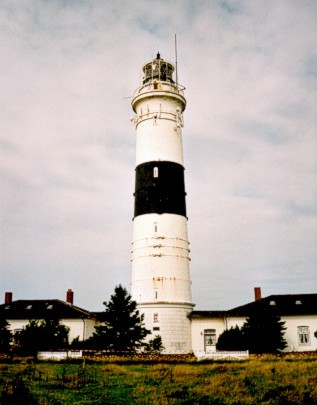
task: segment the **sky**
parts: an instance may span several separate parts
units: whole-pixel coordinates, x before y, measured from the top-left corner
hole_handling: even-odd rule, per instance
[[[191,272],[193,300],[197,310],[226,310],[254,300],[254,287],[261,287],[263,297],[273,294],[317,293],[317,2],[313,0],[174,0],[115,0],[1,0],[0,5],[0,297],[8,291],[13,292],[13,299],[65,299],[67,288],[74,290],[74,304],[89,310],[102,311],[118,283],[130,290],[131,254],[135,153],[135,127],[129,120],[133,115],[131,101],[134,90],[140,85],[142,64],[154,59],[159,50],[162,58],[175,62],[174,37],[177,33],[178,79],[186,88],[187,105],[184,115],[183,135],[189,240],[191,244]]]

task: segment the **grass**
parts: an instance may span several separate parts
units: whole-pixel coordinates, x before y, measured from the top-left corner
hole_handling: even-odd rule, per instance
[[[278,358],[270,357],[243,361],[209,362],[204,363],[190,362],[121,362],[117,363],[105,361],[78,363],[15,363],[0,364],[0,404],[57,404],[117,404],[167,405],[180,404],[230,404],[234,405],[263,404],[295,404],[308,405],[317,404],[317,356],[306,358]]]

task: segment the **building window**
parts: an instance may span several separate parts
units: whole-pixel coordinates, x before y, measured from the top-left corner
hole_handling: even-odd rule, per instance
[[[158,167],[154,167],[153,170],[153,176],[154,178],[158,178]]]
[[[310,335],[309,326],[300,326],[297,328],[298,334],[298,339],[299,345],[309,345],[310,343]]]
[[[153,321],[154,323],[158,323],[159,322],[158,317],[158,313],[154,313],[153,317]]]
[[[155,289],[155,299],[158,299],[158,289]]]
[[[216,344],[216,330],[214,329],[205,329],[204,332],[204,346],[211,346]]]
[[[19,337],[20,333],[24,330],[22,329],[14,329],[13,334],[13,340],[15,344],[19,344]]]
[[[160,329],[160,327],[153,327],[153,331],[159,331]]]
[[[154,224],[154,232],[157,233],[158,229],[158,224],[156,221]]]

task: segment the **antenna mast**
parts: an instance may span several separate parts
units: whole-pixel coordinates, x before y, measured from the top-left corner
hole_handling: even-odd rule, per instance
[[[176,78],[176,85],[178,85],[178,73],[177,58],[177,37],[175,32],[175,62]]]

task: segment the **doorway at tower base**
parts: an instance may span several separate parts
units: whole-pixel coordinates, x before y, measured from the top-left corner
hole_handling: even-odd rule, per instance
[[[144,319],[145,327],[152,332],[147,338],[147,340],[151,340],[157,336],[161,336],[164,349],[161,353],[178,354],[187,354],[192,352],[191,329],[191,322],[188,316],[191,312],[194,305],[190,303],[163,303],[148,304],[143,303],[137,307],[140,313],[144,314]]]

